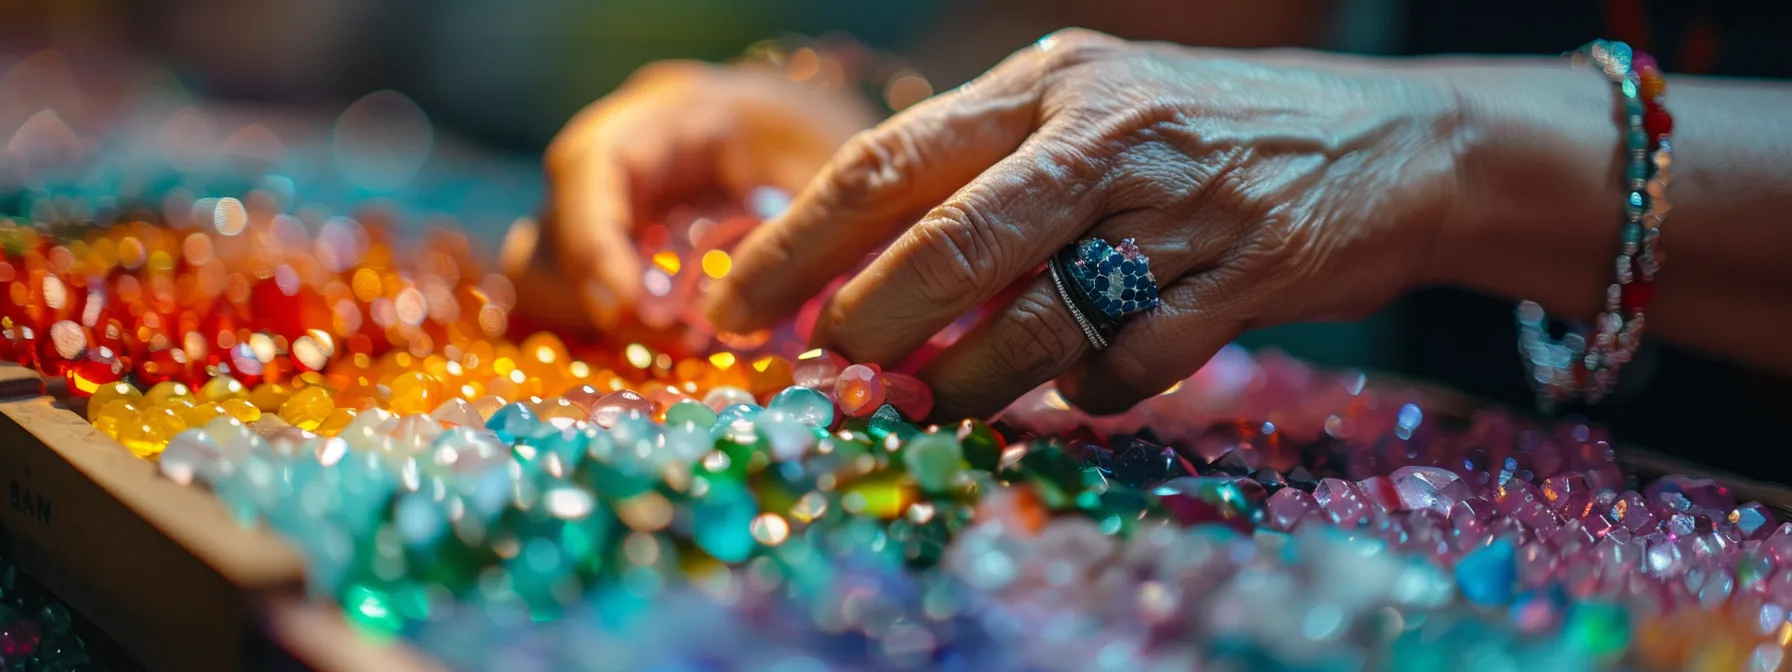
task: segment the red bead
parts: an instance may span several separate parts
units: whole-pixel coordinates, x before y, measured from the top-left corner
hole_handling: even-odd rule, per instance
[[[1634,313],[1645,309],[1652,301],[1654,297],[1654,290],[1652,280],[1637,279],[1632,282],[1622,286],[1620,300],[1620,304],[1627,313]]]
[[[41,629],[35,622],[27,620],[19,620],[0,626],[0,654],[8,658],[27,658],[35,653],[41,638]]]
[[[38,342],[38,370],[48,377],[62,376],[70,366],[81,359],[86,352],[88,345],[88,339],[86,331],[73,321],[64,320],[53,323],[45,334],[40,335]]]
[[[69,391],[83,397],[89,396],[102,385],[119,381],[123,378],[124,366],[109,350],[96,349],[81,361],[69,367],[65,373]]]
[[[1673,123],[1671,115],[1665,110],[1657,106],[1650,105],[1645,112],[1643,120],[1645,130],[1649,137],[1651,144],[1657,143],[1663,136],[1667,135],[1672,131]]]
[[[185,382],[188,376],[188,364],[184,351],[176,347],[168,347],[149,353],[141,359],[136,370],[137,381],[145,387],[171,380]]]

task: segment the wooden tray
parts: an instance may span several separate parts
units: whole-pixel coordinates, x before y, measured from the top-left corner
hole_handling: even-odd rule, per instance
[[[260,638],[258,607],[267,596],[297,594],[303,586],[304,568],[301,555],[269,531],[245,529],[234,522],[210,494],[161,478],[153,463],[138,459],[54,399],[43,395],[41,379],[27,368],[0,366],[0,482],[6,490],[6,505],[0,508],[0,519],[19,566],[106,632],[148,668],[160,670],[221,670],[248,667],[251,643]]]

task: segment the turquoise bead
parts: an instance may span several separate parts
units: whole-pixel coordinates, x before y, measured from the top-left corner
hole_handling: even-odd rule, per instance
[[[1455,567],[1455,578],[1464,597],[1472,603],[1488,606],[1506,605],[1513,599],[1513,587],[1516,577],[1516,548],[1508,541],[1502,539],[1464,555]]]
[[[1641,129],[1633,129],[1627,133],[1627,141],[1628,149],[1632,152],[1645,151],[1648,146],[1648,138],[1646,132]]]
[[[520,438],[527,437],[543,430],[546,426],[524,403],[516,402],[498,409],[486,423],[486,428],[497,434],[506,443],[514,443]]]
[[[1632,161],[1628,163],[1626,174],[1627,180],[1633,182],[1647,179],[1647,163],[1643,161]]]
[[[739,563],[749,558],[758,545],[751,532],[752,521],[759,513],[757,504],[752,495],[745,487],[733,482],[722,480],[712,480],[710,488],[704,496],[692,502],[690,510],[694,541],[707,553],[718,560],[729,563]]]
[[[950,434],[935,432],[915,437],[902,447],[901,455],[905,467],[924,491],[939,493],[949,490],[953,477],[968,467],[965,462],[962,447],[956,437]]]
[[[1632,222],[1624,225],[1621,229],[1621,242],[1627,244],[1640,244],[1642,237],[1642,225]]]
[[[781,412],[787,417],[814,427],[828,427],[832,424],[835,414],[833,402],[821,392],[806,387],[794,386],[784,390],[774,397],[768,405],[766,410]]]

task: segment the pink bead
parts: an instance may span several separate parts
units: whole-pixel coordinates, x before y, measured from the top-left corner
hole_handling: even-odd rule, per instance
[[[792,373],[795,384],[825,392],[834,390],[838,375],[849,363],[839,355],[830,351],[822,350],[812,357],[800,358],[794,363]]]
[[[635,392],[628,390],[624,390],[607,395],[593,404],[590,416],[591,422],[607,429],[615,425],[618,421],[631,412],[636,412],[649,417],[655,415],[658,410],[654,402]]]
[[[835,396],[842,410],[849,416],[859,417],[871,414],[885,402],[885,388],[883,379],[877,367],[873,365],[851,365],[841,371],[834,389]]]
[[[905,416],[918,421],[927,418],[933,410],[934,401],[931,389],[923,382],[916,377],[891,372],[883,375],[885,390],[885,402],[893,406]]]

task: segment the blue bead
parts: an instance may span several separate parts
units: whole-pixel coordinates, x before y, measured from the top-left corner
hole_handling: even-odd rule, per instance
[[[1500,539],[1488,546],[1477,549],[1465,555],[1458,561],[1454,572],[1459,588],[1466,599],[1475,604],[1494,606],[1507,604],[1512,600],[1514,583],[1516,578],[1516,548],[1508,541]]]
[[[1121,291],[1120,298],[1124,301],[1132,301],[1135,297],[1135,290],[1129,288]]]
[[[1632,222],[1624,225],[1621,229],[1621,242],[1628,244],[1636,244],[1640,243],[1642,236],[1642,228],[1640,224]]]
[[[1105,276],[1096,277],[1094,282],[1096,291],[1105,293],[1108,290],[1110,283],[1109,279]]]

